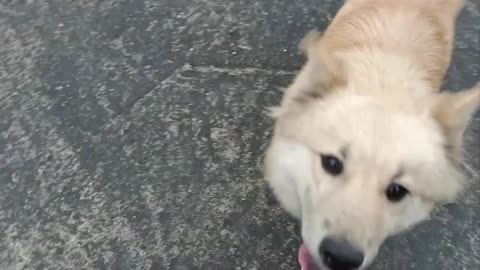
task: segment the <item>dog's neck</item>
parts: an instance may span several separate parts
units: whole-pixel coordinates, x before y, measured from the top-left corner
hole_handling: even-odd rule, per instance
[[[375,70],[375,74],[364,74],[374,83],[392,80],[397,83],[402,80],[420,80],[428,82],[432,89],[439,90],[449,64],[453,37],[445,25],[438,22],[438,15],[432,12],[428,13],[420,8],[413,8],[409,5],[396,9],[391,7],[373,6],[366,6],[349,13],[334,22],[325,33],[322,40],[334,53],[342,55],[350,72],[362,74],[366,70],[370,71]],[[372,78],[377,75],[382,78]],[[422,78],[416,78],[420,74]]]

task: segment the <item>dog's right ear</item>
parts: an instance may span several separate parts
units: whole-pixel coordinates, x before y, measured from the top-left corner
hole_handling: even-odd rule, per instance
[[[468,90],[460,91],[455,93],[447,92],[440,94],[433,106],[432,114],[434,118],[438,123],[442,129],[446,140],[446,147],[449,157],[456,163],[461,163],[463,160],[463,141],[464,133],[473,115],[480,107],[480,83]]]
[[[323,98],[339,87],[346,84],[346,78],[342,68],[341,62],[333,53],[323,41],[320,33],[316,31],[312,31],[306,35],[300,44],[299,48],[304,53],[307,58],[307,62],[285,93],[281,106],[272,110],[272,116],[277,117],[300,110],[315,100]]]

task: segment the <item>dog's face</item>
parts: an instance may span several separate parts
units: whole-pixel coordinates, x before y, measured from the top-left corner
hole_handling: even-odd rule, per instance
[[[458,173],[446,156],[441,134],[432,122],[404,113],[394,113],[366,98],[357,96],[339,95],[319,101],[294,119],[288,120],[295,122],[295,136],[278,137],[274,142],[268,154],[271,163],[268,168],[275,171],[267,173],[281,183],[273,182],[273,187],[280,200],[295,216],[301,218],[303,239],[311,254],[320,264],[323,260],[320,249],[325,239],[334,239],[346,242],[364,255],[362,266],[369,264],[374,257],[379,247],[386,237],[399,232],[427,218],[436,202],[453,198],[460,188]],[[282,174],[277,177],[271,174]],[[284,185],[289,187],[283,190]]]
[[[439,100],[404,110],[395,107],[395,100],[373,98],[359,95],[349,89],[339,89],[325,96],[309,94],[299,98],[293,92],[288,106],[298,106],[289,112],[279,112],[273,140],[266,156],[266,176],[282,206],[302,222],[302,237],[310,255],[322,269],[362,269],[372,262],[380,246],[386,238],[402,231],[428,218],[435,205],[453,200],[462,188],[462,174],[459,170],[456,156],[460,152],[462,135],[470,116],[478,105],[478,89],[467,91],[461,94],[445,96],[435,93],[425,100]]]

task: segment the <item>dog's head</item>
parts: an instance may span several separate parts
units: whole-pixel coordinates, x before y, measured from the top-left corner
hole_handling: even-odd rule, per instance
[[[277,122],[272,143],[266,155],[265,168],[266,177],[284,208],[302,221],[302,237],[310,255],[322,269],[343,270],[362,269],[372,262],[380,246],[387,237],[400,232],[426,219],[437,204],[453,201],[461,190],[463,176],[458,166],[461,161],[463,135],[471,116],[479,105],[480,93],[479,88],[451,94],[423,91],[412,100],[412,87],[428,88],[428,84],[403,82],[399,85],[386,86],[396,89],[386,89],[378,85],[370,85],[379,89],[369,91],[373,95],[362,95],[358,88],[367,86],[350,80],[347,72],[343,73],[343,67],[331,59],[309,57],[308,63],[286,94],[281,106],[274,113]],[[406,94],[411,95],[406,103]]]

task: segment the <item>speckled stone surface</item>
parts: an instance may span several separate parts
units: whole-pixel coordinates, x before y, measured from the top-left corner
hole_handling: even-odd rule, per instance
[[[296,51],[297,43],[310,29],[326,27],[342,1],[322,0],[234,0],[143,0],[133,1],[1,0],[0,5],[0,270],[39,269],[206,269],[297,269],[298,225],[280,209],[262,179],[261,158],[270,134],[272,121],[265,115],[265,107],[278,103],[282,87],[286,87],[304,60]],[[480,115],[477,115],[468,134],[468,157],[472,179],[468,190],[459,203],[440,209],[433,219],[411,232],[388,241],[372,269],[471,270],[480,269]],[[462,89],[480,80],[480,1],[470,0],[459,21],[455,59],[447,79],[445,88]]]

